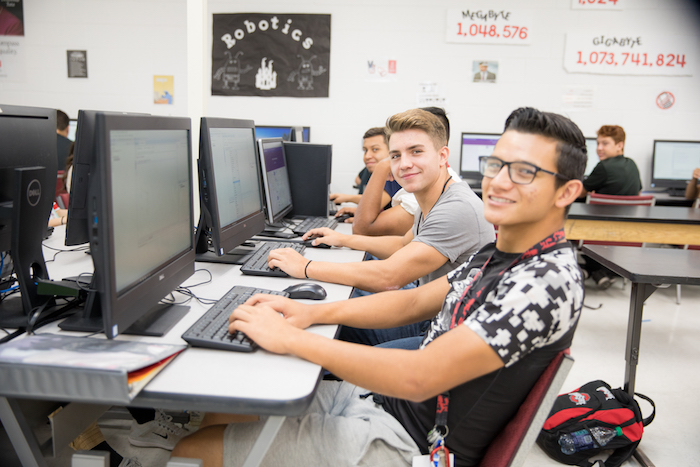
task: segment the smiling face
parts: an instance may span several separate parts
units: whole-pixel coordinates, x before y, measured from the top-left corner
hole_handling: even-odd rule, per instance
[[[449,154],[446,147],[437,149],[434,143],[425,131],[418,129],[411,129],[392,133],[389,143],[391,162],[391,169],[395,180],[407,191],[417,195],[428,192],[441,182],[440,176],[446,165]]]
[[[372,173],[377,163],[389,156],[389,149],[382,134],[363,139],[363,160],[369,172]]]
[[[615,143],[614,139],[609,136],[599,136],[597,139],[597,146],[596,151],[598,156],[601,161],[623,154],[624,146],[624,142]]]
[[[565,205],[560,200],[561,191],[565,189],[567,183],[558,189],[555,176],[539,171],[531,184],[522,185],[513,183],[508,173],[508,168],[504,165],[494,178],[484,177],[482,181],[485,220],[499,226],[499,248],[508,251],[506,247],[501,248],[501,241],[505,242],[517,239],[528,247],[563,226]],[[548,171],[557,173],[557,144],[555,140],[538,135],[528,134],[510,130],[503,134],[494,148],[493,155],[506,162],[522,161],[528,162]]]

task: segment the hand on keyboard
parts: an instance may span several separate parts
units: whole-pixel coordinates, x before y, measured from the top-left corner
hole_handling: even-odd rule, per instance
[[[296,278],[305,278],[304,270],[309,260],[300,254],[296,250],[289,248],[273,249],[268,256],[268,264],[270,268],[278,268],[280,269],[289,275]]]
[[[334,230],[326,228],[320,228],[311,230],[305,234],[302,238],[304,240],[315,239],[314,243],[316,244],[320,242],[332,246],[344,246],[344,238],[346,235],[338,233]]]
[[[281,354],[290,353],[285,341],[294,333],[302,331],[290,324],[282,315],[273,302],[259,303],[255,306],[247,305],[241,305],[233,311],[229,320],[229,331],[234,333],[239,331],[244,333],[258,345],[268,351]]]

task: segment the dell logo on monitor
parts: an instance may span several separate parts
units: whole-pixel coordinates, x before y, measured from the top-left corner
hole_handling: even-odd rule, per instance
[[[41,198],[41,184],[36,178],[29,183],[27,190],[27,200],[29,204],[33,207],[37,205]]]

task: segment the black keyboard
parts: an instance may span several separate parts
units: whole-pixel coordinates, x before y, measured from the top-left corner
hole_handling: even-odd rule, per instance
[[[278,268],[271,269],[266,262],[270,251],[281,248],[292,248],[301,254],[305,251],[306,246],[300,243],[286,242],[260,242],[260,246],[251,255],[241,267],[240,270],[243,274],[280,277],[288,277],[288,274]]]
[[[317,228],[327,227],[331,229],[335,229],[339,222],[336,219],[327,217],[311,217],[304,219],[301,223],[294,227],[291,228],[293,232],[299,235],[303,235],[307,232],[312,229]]]
[[[287,292],[276,291],[244,286],[234,286],[181,336],[183,340],[196,347],[201,347],[248,352],[253,351],[256,347],[255,343],[249,339],[241,331],[234,334],[228,332],[229,317],[236,308],[256,293],[261,293],[288,296]]]

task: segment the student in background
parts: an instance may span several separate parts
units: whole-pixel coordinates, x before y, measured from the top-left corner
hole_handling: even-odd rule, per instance
[[[57,124],[57,161],[59,170],[63,170],[66,165],[66,161],[69,155],[72,142],[71,140],[67,138],[69,131],[69,125],[70,121],[68,115],[64,112],[60,110],[56,110],[57,116],[56,120]]]
[[[385,130],[382,126],[368,129],[363,136],[363,160],[366,166],[357,176],[355,182],[359,187],[359,194],[354,195],[346,194],[334,193],[330,195],[330,199],[337,204],[348,203],[346,202],[359,203],[365,190],[365,187],[376,165],[381,161],[388,157],[388,148],[385,137]],[[384,190],[381,197],[384,206],[388,205],[394,193],[401,188],[396,182],[390,180],[386,180],[383,186]],[[354,208],[341,208],[337,214],[338,215],[354,213]]]
[[[354,213],[353,228],[353,234],[377,236],[382,235],[403,235],[412,227],[416,214],[420,209],[413,193],[409,193],[403,187],[393,195],[390,208],[384,209],[385,205],[379,196],[382,192],[382,182],[389,178],[393,178],[391,174],[390,160],[386,159],[377,164],[371,177],[363,196]],[[450,126],[445,110],[438,107],[426,107],[421,109],[429,112],[438,117],[445,127],[447,141],[446,146],[449,142]],[[458,174],[451,169],[448,164],[447,171],[456,182],[461,180]]]
[[[584,189],[581,196],[585,196],[589,192],[594,192],[600,194],[636,196],[641,192],[642,186],[638,168],[634,160],[624,157],[625,133],[622,127],[615,125],[604,125],[597,131],[597,154],[600,160],[591,173],[583,182]],[[584,257],[585,261],[584,268],[589,277],[593,279],[600,289],[607,289],[612,285],[616,278],[614,273],[590,258]]]
[[[586,164],[585,139],[576,125],[562,116],[530,109],[519,109],[512,113],[492,156],[481,163],[486,220],[500,226],[499,237],[454,272],[418,288],[317,305],[305,305],[280,297],[257,295],[232,313],[229,329],[243,331],[264,349],[275,353],[295,355],[326,368],[344,381],[322,381],[310,408],[299,417],[287,417],[264,459],[271,465],[411,465],[413,456],[429,453],[432,446],[427,439],[436,422],[436,408],[445,406],[443,393],[450,391],[444,444],[456,458],[456,465],[477,466],[487,446],[516,412],[552,358],[571,345],[585,295],[575,252],[563,235],[567,207],[577,198]],[[242,464],[264,422],[226,424],[231,416],[207,414],[198,432],[180,441],[172,456],[200,458],[205,466]],[[315,322],[379,328],[430,318],[435,317],[419,350],[388,349],[355,345],[302,331]]]
[[[686,199],[693,199],[700,198],[700,168],[695,168],[692,174],[692,179],[688,183],[686,188],[685,195]]]

